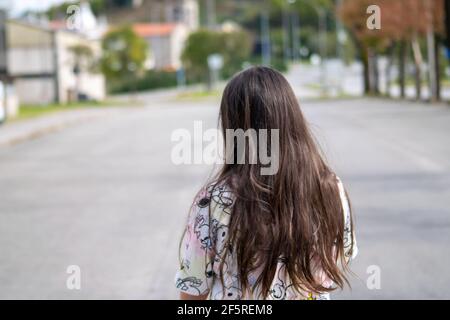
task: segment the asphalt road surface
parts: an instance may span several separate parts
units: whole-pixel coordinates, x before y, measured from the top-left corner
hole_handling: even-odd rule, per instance
[[[216,127],[217,122],[218,100],[189,101],[149,101],[146,107],[126,110],[113,116],[77,125],[11,146],[0,148],[0,298],[127,299],[169,299],[178,296],[172,281],[177,267],[178,242],[192,197],[208,176],[211,168],[204,165],[174,165],[171,161],[171,133],[176,129],[184,128],[192,131],[196,120],[202,120],[204,129]],[[385,100],[356,99],[311,101],[301,104],[330,162],[346,185],[353,203],[360,253],[353,265],[352,290],[334,294],[334,298],[408,298],[450,298],[450,107]],[[69,275],[66,271],[69,265],[79,266],[81,271],[81,290],[68,290],[66,283]],[[380,289],[369,290],[366,284],[371,265],[380,271]]]

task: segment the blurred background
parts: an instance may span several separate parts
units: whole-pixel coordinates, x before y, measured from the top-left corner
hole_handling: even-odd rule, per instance
[[[173,130],[187,129],[195,139],[194,121],[202,121],[203,130],[217,127],[218,109],[223,88],[232,74],[254,65],[270,65],[286,75],[329,162],[343,180],[352,200],[360,254],[353,264],[352,288],[333,294],[336,299],[450,299],[450,142],[450,1],[436,0],[99,0],[72,1],[54,0],[1,0],[0,13],[0,299],[177,299],[173,278],[178,266],[178,244],[192,199],[213,168],[206,165],[176,165],[171,161]],[[68,286],[73,267],[79,271],[80,289]]]

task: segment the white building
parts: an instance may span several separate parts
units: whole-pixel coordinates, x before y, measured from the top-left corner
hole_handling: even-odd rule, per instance
[[[181,59],[182,52],[184,45],[189,33],[188,29],[185,25],[177,23],[164,23],[160,24],[154,23],[146,23],[142,24],[136,24],[132,26],[135,33],[147,41],[149,50],[147,57],[146,69],[167,70],[172,71],[177,70],[182,66]]]
[[[149,47],[148,60],[145,66],[149,69],[164,70],[177,70],[182,66],[181,59],[182,52],[186,41],[190,33],[198,29],[199,25],[199,8],[197,0],[154,0],[151,2],[152,8],[150,15],[151,23],[142,23],[134,24],[133,28],[136,33],[147,41]]]
[[[13,20],[9,20],[6,25],[8,75],[13,79],[16,93],[21,103],[28,104],[44,104],[56,102],[63,103],[78,100],[81,96],[86,99],[103,100],[106,93],[104,76],[100,73],[95,73],[88,68],[80,68],[80,72],[76,72],[77,59],[73,49],[76,45],[88,48],[92,53],[92,59],[98,59],[101,55],[101,43],[95,40],[91,40],[80,34],[55,27],[43,27]]]

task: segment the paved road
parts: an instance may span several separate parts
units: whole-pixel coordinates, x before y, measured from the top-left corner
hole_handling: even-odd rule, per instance
[[[172,130],[180,128],[193,129],[193,120],[203,120],[205,128],[215,127],[217,120],[217,101],[189,102],[157,102],[145,108],[135,108],[116,115],[77,125],[12,146],[0,147],[0,298],[124,298],[129,299],[176,298],[172,282],[177,262],[178,240],[192,196],[208,175],[210,167],[198,165],[174,166],[170,160]],[[378,100],[354,100],[306,102],[303,108],[330,161],[346,185],[352,198],[356,217],[360,255],[353,265],[356,277],[352,278],[353,290],[335,295],[340,298],[450,298],[449,246],[450,238],[450,108]],[[66,285],[68,265],[80,265],[82,278],[81,290],[67,290]],[[366,268],[377,264],[381,269],[381,290],[367,290],[366,285]]]

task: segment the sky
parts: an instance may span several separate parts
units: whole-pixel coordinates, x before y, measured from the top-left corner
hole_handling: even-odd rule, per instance
[[[7,9],[11,10],[10,13],[13,17],[27,10],[46,10],[49,6],[60,3],[65,2],[64,0],[0,0],[0,8]]]

